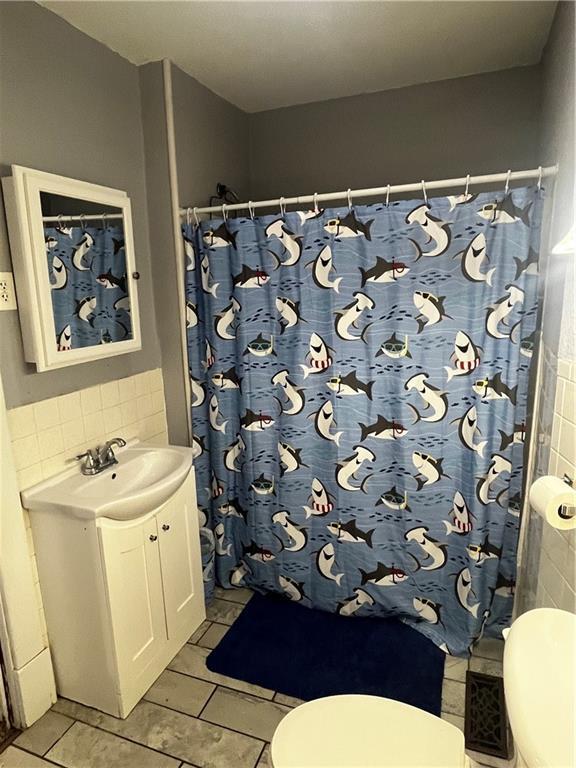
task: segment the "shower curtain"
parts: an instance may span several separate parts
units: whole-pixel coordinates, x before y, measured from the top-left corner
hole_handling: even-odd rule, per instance
[[[130,306],[126,277],[126,262],[123,227],[104,224],[100,226],[44,226],[46,253],[57,344],[60,351],[126,340],[132,337]]]
[[[451,654],[466,654],[473,641],[508,624],[513,601],[529,373],[536,326],[538,253],[542,194],[535,187],[497,193],[465,194],[418,200],[212,221],[183,227],[187,275],[186,298],[194,448],[207,597],[216,583],[224,587],[244,585],[281,594],[306,606],[351,616],[394,616],[404,620]]]

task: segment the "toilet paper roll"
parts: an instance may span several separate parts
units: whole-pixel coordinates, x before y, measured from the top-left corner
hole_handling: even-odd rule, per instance
[[[576,489],[570,486],[558,477],[552,476],[542,476],[533,483],[530,489],[529,498],[531,507],[552,526],[558,529],[565,530],[576,529]]]

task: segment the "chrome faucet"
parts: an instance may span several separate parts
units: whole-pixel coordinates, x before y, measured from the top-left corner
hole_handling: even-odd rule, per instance
[[[118,462],[113,450],[113,446],[122,447],[126,446],[126,442],[123,438],[117,437],[108,441],[102,446],[92,449],[88,449],[87,451],[76,456],[75,460],[80,461],[84,460],[81,469],[82,474],[91,476],[99,473]]]

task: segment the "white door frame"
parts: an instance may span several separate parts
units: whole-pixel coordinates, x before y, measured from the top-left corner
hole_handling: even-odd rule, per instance
[[[43,636],[43,627],[28,545],[24,516],[22,511],[8,425],[2,382],[0,376],[0,642],[5,666],[7,687],[12,711],[13,725],[20,728],[28,727],[50,708],[56,699],[54,676],[48,645]]]

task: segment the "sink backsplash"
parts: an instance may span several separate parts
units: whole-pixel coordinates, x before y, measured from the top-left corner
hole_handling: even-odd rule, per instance
[[[163,381],[161,368],[149,371],[7,411],[20,490],[71,467],[69,460],[83,451],[117,435],[129,440],[135,438],[167,443],[167,433]]]

